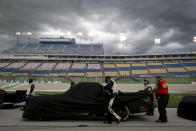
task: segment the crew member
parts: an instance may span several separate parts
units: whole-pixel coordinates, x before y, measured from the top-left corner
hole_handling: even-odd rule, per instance
[[[157,101],[158,103],[158,110],[160,115],[158,120],[155,121],[157,122],[167,122],[167,119],[166,108],[168,104],[169,98],[168,89],[168,85],[165,79],[162,78],[161,75],[157,75],[156,78],[156,84],[154,89],[152,90],[155,92]]]
[[[152,87],[149,85],[150,83],[148,80],[144,79],[144,90],[148,91],[152,94],[149,95],[150,102],[149,100],[150,104],[149,102],[150,107],[147,113],[146,114],[146,115],[153,116],[154,114],[154,105],[153,107],[154,100],[153,96]]]
[[[33,79],[29,79],[29,83],[30,87],[27,91],[26,96],[26,102],[28,102],[30,97],[33,96],[35,96],[35,90],[34,92],[35,85],[33,83]]]
[[[29,87],[26,93],[26,102],[25,106],[21,107],[21,110],[24,110],[29,101],[29,100],[31,96],[35,96],[35,90],[34,92],[35,85],[33,83],[33,79],[29,79],[29,81],[30,89]]]
[[[106,95],[109,96],[110,99],[109,100],[108,111],[107,116],[107,120],[103,122],[105,123],[108,124],[110,124],[112,123],[112,117],[115,117],[117,123],[119,123],[121,119],[121,117],[116,114],[112,108],[113,103],[115,99],[118,94],[118,92],[115,81],[113,79],[112,80],[110,76],[106,76],[105,79],[106,85],[104,86],[104,90]]]

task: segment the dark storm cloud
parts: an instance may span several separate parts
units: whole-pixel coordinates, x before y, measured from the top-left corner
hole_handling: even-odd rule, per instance
[[[106,54],[111,54],[122,53],[122,43],[120,40],[120,35],[126,35],[127,39],[125,45],[125,53],[130,54],[143,53],[154,53],[154,45],[153,47],[154,38],[161,38],[161,48],[162,53],[166,53],[176,51],[185,51],[190,50],[194,52],[195,46],[193,46],[192,37],[196,35],[195,31],[196,27],[196,19],[195,15],[196,11],[196,0],[0,0],[0,41],[1,50],[11,46],[16,43],[15,38],[15,32],[19,31],[22,32],[26,32],[30,31],[33,33],[33,37],[37,39],[41,32],[54,31],[60,31],[64,32],[71,31],[73,35],[79,32],[84,32],[83,42],[90,43],[89,32],[94,32],[94,36],[92,38],[94,44],[102,41],[101,39],[103,36],[105,50]],[[114,48],[111,50],[111,45]]]

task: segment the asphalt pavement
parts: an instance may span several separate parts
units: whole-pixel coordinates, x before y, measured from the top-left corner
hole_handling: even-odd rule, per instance
[[[168,121],[167,123],[156,123],[155,121],[158,117],[158,112],[156,108],[155,111],[155,115],[153,116],[147,116],[143,113],[132,115],[131,116],[129,120],[122,122],[118,124],[114,122],[111,124],[104,124],[103,121],[99,120],[59,120],[47,121],[29,120],[23,119],[22,116],[23,111],[22,111],[18,108],[14,109],[1,109],[0,112],[0,131],[24,131],[28,130],[32,131],[36,130],[37,131],[64,131],[66,130],[73,131],[114,131],[122,130],[127,131],[125,130],[141,131],[186,131],[184,130],[191,131],[195,131],[196,129],[196,121],[193,121],[177,117],[177,109],[175,108],[169,108],[167,109]]]

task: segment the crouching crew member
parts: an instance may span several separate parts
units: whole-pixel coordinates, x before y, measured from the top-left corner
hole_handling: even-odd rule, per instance
[[[116,114],[112,108],[113,104],[113,103],[115,99],[118,94],[118,92],[115,81],[113,79],[112,80],[110,76],[106,76],[105,79],[106,85],[104,87],[104,94],[108,96],[110,98],[108,107],[107,120],[104,121],[104,123],[109,124],[113,123],[112,122],[112,118],[115,117],[117,123],[119,123],[121,119],[121,117]]]
[[[156,78],[156,85],[154,89],[152,90],[155,92],[157,101],[158,103],[158,110],[160,115],[158,120],[155,121],[157,122],[167,122],[167,119],[166,108],[168,104],[169,98],[168,90],[168,86],[166,80],[165,80],[160,76],[162,75],[157,75]]]
[[[150,104],[149,102],[150,107],[147,113],[146,114],[146,115],[153,116],[154,114],[154,104],[153,106],[154,101],[152,89],[153,88],[149,85],[150,83],[148,80],[144,79],[144,90],[148,91],[152,94],[149,95],[150,102],[149,100]]]

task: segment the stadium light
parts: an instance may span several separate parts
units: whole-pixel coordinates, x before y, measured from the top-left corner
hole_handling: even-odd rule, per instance
[[[83,35],[82,31],[81,33],[80,31],[78,34],[80,38],[80,45],[81,43],[81,38]]]
[[[29,36],[33,34],[30,32],[25,33]]]
[[[20,32],[16,32],[17,40],[17,45],[19,42],[19,36],[22,34]]]
[[[154,44],[157,45],[159,45],[161,43],[161,39],[157,38],[154,39]]]
[[[32,33],[30,32],[25,33],[27,34],[29,39],[29,44],[31,41],[31,37]]]
[[[21,33],[20,32],[16,32],[16,34],[18,37]]]
[[[126,36],[121,36],[120,38],[121,42],[125,41],[126,40]]]
[[[157,51],[157,54],[159,54],[159,46],[161,42],[161,39],[159,38],[155,38],[154,40],[154,44]],[[155,53],[156,53],[156,52],[155,51]]]
[[[125,50],[124,52],[125,48],[125,43],[127,39],[126,36],[122,35],[124,36],[120,36],[120,39],[123,45],[123,56],[125,54]]]
[[[193,42],[196,42],[196,37],[193,37]]]

